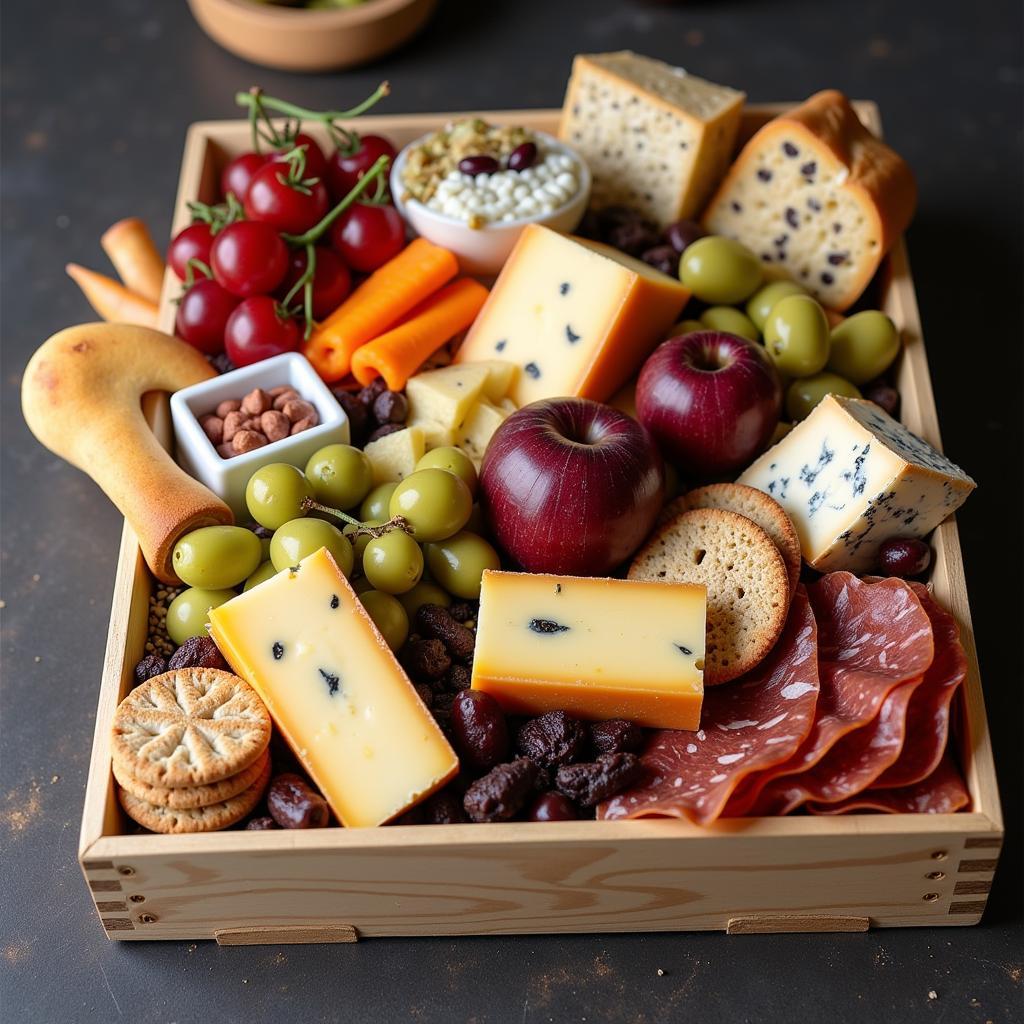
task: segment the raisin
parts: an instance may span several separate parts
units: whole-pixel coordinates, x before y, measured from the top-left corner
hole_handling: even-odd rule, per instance
[[[369,424],[369,414],[368,407],[353,393],[336,387],[332,393],[347,416],[349,423],[352,442],[357,445],[362,442],[368,432]]]
[[[187,668],[203,668],[227,670],[228,666],[212,638],[205,636],[190,637],[177,649],[168,662],[168,669],[173,670]]]
[[[457,693],[465,690],[469,688],[471,684],[471,673],[469,669],[462,665],[458,664],[452,664],[450,669],[443,678],[444,685],[449,690]]]
[[[532,804],[527,813],[527,820],[536,822],[551,821],[574,820],[578,818],[576,809],[572,802],[562,794],[555,791],[550,791],[541,794]]]
[[[280,828],[276,821],[270,816],[262,816],[250,820],[245,826],[245,830],[272,830]]]
[[[393,423],[390,423],[379,426],[371,432],[367,438],[367,443],[375,441],[381,438],[404,429],[401,424]]]
[[[625,222],[615,226],[608,232],[608,242],[614,247],[638,258],[644,251],[659,245],[659,233],[655,227],[642,219]]]
[[[377,377],[367,385],[360,390],[357,395],[358,399],[366,408],[369,412],[378,396],[387,390],[386,383],[382,377]]]
[[[462,661],[472,656],[475,645],[475,637],[473,632],[455,620],[445,607],[428,604],[420,607],[416,614],[416,629],[419,634],[442,641],[452,658]]]
[[[468,819],[460,796],[449,789],[445,789],[431,796],[422,806],[424,824],[457,824],[466,823]]]
[[[643,262],[664,273],[673,277],[678,274],[679,264],[679,253],[672,245],[664,244],[644,250],[641,256]]]
[[[414,685],[415,691],[425,706],[430,709],[433,703],[434,697],[433,691],[429,685],[422,683],[418,683]]]
[[[497,765],[488,774],[477,780],[466,791],[463,803],[465,811],[472,821],[483,823],[509,820],[522,808],[532,791],[537,769],[533,762],[525,757],[511,762]]]
[[[167,671],[167,664],[163,658],[157,655],[147,655],[136,664],[133,675],[135,686],[140,685],[150,679]]]
[[[463,601],[455,601],[448,609],[449,613],[457,622],[462,623],[476,619],[478,614],[478,606],[475,602]]]
[[[409,413],[409,404],[405,395],[399,392],[391,391],[383,391],[374,401],[372,407],[372,414],[380,425],[393,423],[404,425]]]
[[[583,807],[590,807],[617,794],[638,780],[643,771],[640,760],[635,754],[629,753],[599,754],[595,762],[560,766],[557,772],[556,784],[559,791]]]
[[[677,254],[681,254],[690,245],[707,234],[698,222],[690,220],[680,220],[669,225],[663,232],[664,239],[674,249]]]
[[[262,540],[271,540],[275,531],[257,524],[253,524],[249,528],[256,536]]]
[[[623,719],[617,719],[593,723],[589,726],[591,747],[596,754],[613,754],[627,752],[636,753],[643,743],[643,730],[634,723]]]
[[[578,760],[585,748],[586,732],[583,725],[563,711],[552,711],[526,722],[520,729],[517,736],[517,749],[520,754],[528,757],[542,767],[557,767]]]
[[[267,794],[267,807],[271,816],[282,828],[295,829],[322,828],[329,824],[329,812],[327,804],[323,797],[312,789],[305,779],[295,774],[281,774],[272,781]]]
[[[495,699],[489,694],[476,690],[464,690],[455,695],[451,707],[451,723],[454,745],[464,764],[474,769],[486,771],[506,760],[510,751],[510,740],[504,713]]]
[[[410,640],[404,647],[401,656],[402,664],[413,678],[418,680],[435,681],[444,676],[453,664],[443,642],[435,638]]]
[[[431,709],[435,718],[442,719],[446,719],[451,713],[456,694],[443,692],[438,693],[435,691]]]

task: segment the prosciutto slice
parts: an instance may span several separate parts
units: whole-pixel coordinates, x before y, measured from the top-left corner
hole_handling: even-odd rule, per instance
[[[771,654],[755,670],[733,683],[706,692],[699,732],[667,730],[654,733],[641,759],[647,772],[642,783],[598,806],[597,818],[610,819],[649,816],[684,817],[703,826],[717,819],[732,792],[744,777],[788,760],[802,744],[812,728],[819,689],[816,627],[806,589],[798,586],[783,633]]]

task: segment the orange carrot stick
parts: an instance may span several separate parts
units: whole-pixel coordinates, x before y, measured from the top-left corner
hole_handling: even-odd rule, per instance
[[[106,321],[134,324],[155,328],[157,320],[157,305],[129,290],[122,284],[106,276],[76,264],[70,262],[65,268],[68,275],[74,280],[93,309]]]
[[[411,313],[408,319],[381,336],[356,350],[352,358],[352,371],[357,380],[365,386],[378,376],[382,376],[390,390],[397,391],[404,388],[408,380],[429,357],[454,336],[469,327],[480,311],[488,295],[488,289],[471,278],[462,278],[451,283],[427,299]]]
[[[154,304],[159,302],[164,275],[165,264],[144,223],[135,217],[121,220],[109,228],[101,237],[101,244],[126,288]]]
[[[418,237],[396,256],[373,273],[314,331],[302,350],[325,381],[335,381],[349,373],[353,353],[361,346],[384,333],[407,313],[453,278],[458,271],[458,263],[453,253]]]

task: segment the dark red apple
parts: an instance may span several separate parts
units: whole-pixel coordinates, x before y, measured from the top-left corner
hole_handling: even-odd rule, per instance
[[[651,355],[641,369],[636,388],[637,417],[652,434],[665,457],[685,473],[703,478],[730,474],[746,466],[767,445],[779,421],[783,396],[781,379],[762,346],[741,337],[719,331],[701,331],[666,340]]]
[[[650,434],[630,416],[609,406],[581,398],[557,398],[535,402],[513,413],[498,429],[487,448],[481,468],[482,500],[494,537],[513,559],[530,572],[593,576],[610,573],[635,551],[652,527],[664,497],[664,466]]]

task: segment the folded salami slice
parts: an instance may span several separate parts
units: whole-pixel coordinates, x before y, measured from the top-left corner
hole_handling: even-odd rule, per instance
[[[889,813],[953,813],[967,806],[970,799],[967,789],[955,764],[948,754],[941,758],[933,772],[926,778],[906,787],[883,789],[869,789],[858,795],[834,804],[807,804],[807,810],[816,815],[833,815],[853,812],[874,811]]]
[[[902,580],[891,578],[867,584],[848,572],[834,572],[807,588],[818,629],[820,692],[814,725],[801,747],[786,763],[759,773],[734,795],[723,812],[724,816],[742,816],[758,806],[773,807],[781,800],[787,777],[805,772],[817,765],[842,737],[874,720],[891,691],[923,675],[933,659],[934,649],[930,619],[912,589]]]
[[[937,604],[926,587],[912,582],[911,587],[931,620],[935,646],[934,658],[920,685],[914,692],[907,709],[906,740],[899,758],[872,783],[872,788],[892,788],[909,786],[929,776],[940,762],[947,743],[951,702],[966,673],[967,661],[960,639],[959,627],[954,617]]]
[[[785,815],[811,799],[824,804],[838,802],[860,793],[872,785],[879,776],[899,758],[905,742],[907,710],[913,695],[920,686],[923,677],[919,676],[894,688],[884,700],[878,713],[873,720],[841,737],[816,764],[807,771],[775,779],[763,789],[749,814],[755,816]]]
[[[716,819],[736,785],[748,774],[787,760],[798,748],[811,729],[818,692],[816,627],[805,588],[798,586],[783,633],[770,655],[754,670],[732,684],[706,691],[699,732],[659,731],[652,738],[641,760],[647,770],[644,782],[598,806],[598,818],[610,819],[649,816],[684,817],[703,825]]]

